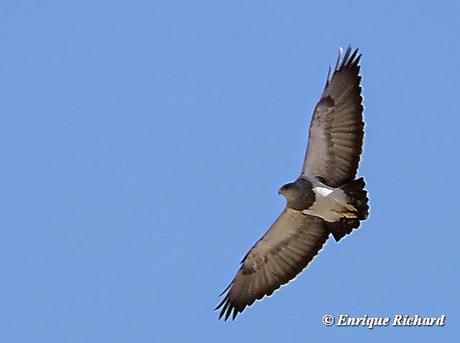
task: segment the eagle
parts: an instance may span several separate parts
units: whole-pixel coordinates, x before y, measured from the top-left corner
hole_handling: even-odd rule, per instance
[[[226,289],[219,295],[224,297],[214,310],[220,310],[219,319],[235,318],[254,302],[272,294],[276,290],[296,277],[320,251],[331,234],[337,242],[360,226],[360,222],[366,219],[369,211],[368,198],[363,177],[356,178],[364,138],[363,103],[361,92],[360,60],[361,56],[357,48],[353,51],[350,46],[345,51],[340,47],[336,65],[333,71],[329,68],[326,84],[320,99],[315,108],[309,130],[308,146],[300,176],[295,181],[283,185],[278,192],[286,198],[285,208],[266,233],[259,239],[242,260],[239,271]]]

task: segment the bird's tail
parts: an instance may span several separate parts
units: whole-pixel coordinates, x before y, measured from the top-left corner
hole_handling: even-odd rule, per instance
[[[356,208],[357,219],[361,220],[365,220],[368,216],[369,210],[367,192],[364,188],[365,184],[364,178],[361,178],[351,181],[340,188],[345,192],[349,199],[352,206]]]
[[[355,218],[341,218],[340,221],[332,223],[327,222],[328,228],[334,237],[337,242],[346,235],[350,233],[354,228],[358,228],[360,224],[360,221],[364,220],[368,217],[369,211],[367,192],[364,188],[366,183],[362,177],[348,183],[341,187],[341,188],[348,197],[349,203],[354,209]]]

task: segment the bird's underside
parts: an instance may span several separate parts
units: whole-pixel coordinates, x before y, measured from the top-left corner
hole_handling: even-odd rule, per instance
[[[296,277],[320,251],[331,233],[337,242],[360,225],[360,221],[365,220],[368,214],[368,200],[363,177],[355,179],[362,150],[364,132],[363,111],[359,70],[359,61],[361,56],[356,48],[353,52],[349,47],[344,54],[341,49],[334,71],[328,77],[324,91],[315,109],[310,126],[308,146],[301,175],[296,181],[282,186],[279,192],[288,199],[286,207],[267,232],[249,251],[243,259],[239,270],[233,280],[223,293],[224,297],[215,310],[220,310],[219,318],[234,318],[247,307],[266,296],[270,295],[280,287]]]

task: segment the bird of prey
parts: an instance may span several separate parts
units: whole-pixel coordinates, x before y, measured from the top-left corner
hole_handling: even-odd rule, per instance
[[[283,185],[278,192],[288,200],[286,206],[280,215],[265,234],[249,251],[243,259],[239,270],[233,280],[223,293],[224,297],[215,310],[220,310],[219,318],[233,319],[247,307],[266,296],[270,295],[282,285],[287,283],[298,275],[317,254],[331,234],[337,242],[357,228],[368,215],[368,199],[364,179],[356,177],[364,136],[363,108],[360,82],[361,78],[359,61],[361,57],[357,49],[353,51],[350,46],[345,52],[340,48],[335,70],[329,72],[324,90],[315,108],[309,130],[308,146],[300,176],[293,182]]]

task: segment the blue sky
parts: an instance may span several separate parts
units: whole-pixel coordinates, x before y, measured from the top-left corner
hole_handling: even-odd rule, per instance
[[[458,236],[459,152],[458,134],[460,106],[458,2],[407,1],[403,2],[329,1],[322,4],[303,1],[131,1],[19,1],[4,1],[0,7],[1,52],[0,57],[0,154],[1,158],[0,233],[0,342],[263,342],[362,340],[379,342],[398,341],[452,341],[459,336]],[[236,322],[217,322],[217,297],[236,272],[240,259],[271,224],[285,204],[277,192],[279,186],[296,178],[300,171],[311,113],[324,84],[329,64],[334,64],[339,45],[361,48],[367,137],[360,172],[367,180],[371,203],[371,217],[351,236],[338,245],[331,241],[303,274],[272,297],[251,307]],[[325,313],[391,317],[395,314],[447,315],[447,326],[431,328],[353,328],[323,327],[320,319]]]

